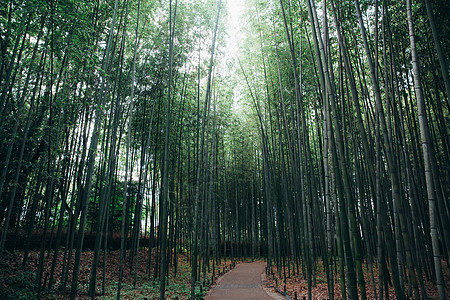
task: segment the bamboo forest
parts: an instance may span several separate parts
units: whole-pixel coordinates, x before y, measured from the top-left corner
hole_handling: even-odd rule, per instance
[[[264,287],[283,299],[450,299],[450,65],[450,1],[444,0],[2,0],[0,10],[0,299],[207,299],[220,280],[243,264],[264,263]]]

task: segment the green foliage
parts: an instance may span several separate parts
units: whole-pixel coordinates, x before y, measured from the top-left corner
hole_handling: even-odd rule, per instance
[[[36,299],[35,283],[34,285],[35,278],[35,274],[28,270],[20,270],[8,268],[3,265],[0,268],[0,280],[1,284],[0,293],[0,299],[11,300],[21,300]]]
[[[118,180],[114,182],[109,201],[110,206],[109,211],[110,216],[110,220],[108,231],[119,232],[121,227],[122,219],[122,209],[124,204],[123,197],[123,189],[124,183]],[[91,200],[91,204],[88,209],[88,219],[92,221],[92,229],[96,230],[97,223],[99,219],[99,212],[100,200],[98,196],[100,191],[97,185],[93,189]],[[138,183],[132,181],[127,190],[128,198],[128,211],[128,218],[131,222],[134,215],[134,210],[136,202]]]

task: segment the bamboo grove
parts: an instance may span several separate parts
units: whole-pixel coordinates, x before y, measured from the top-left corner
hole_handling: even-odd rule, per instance
[[[447,298],[449,287],[443,275],[450,249],[449,218],[450,173],[449,104],[450,3],[440,0],[298,0],[244,0],[242,37],[239,41],[239,58],[226,55],[228,3],[220,0],[171,0],[163,1],[121,0],[10,0],[1,2],[0,131],[0,262],[9,251],[23,251],[22,265],[26,267],[31,251],[39,252],[34,289],[38,300],[54,290],[74,298],[85,293],[93,298],[104,293],[107,254],[120,248],[116,295],[120,300],[124,271],[131,271],[136,285],[141,257],[147,257],[146,280],[160,281],[160,298],[164,300],[169,269],[176,275],[179,254],[187,255],[191,268],[191,299],[197,296],[196,288],[208,273],[222,259],[266,258],[269,274],[274,271],[284,278],[297,275],[307,280],[309,299],[320,268],[325,269],[329,298],[367,299],[368,287],[376,299],[428,299],[424,281],[434,282],[441,300]],[[83,254],[91,251],[89,284],[81,287],[78,281]],[[62,271],[56,272],[57,258],[62,256]],[[51,272],[43,272],[45,263],[51,263]],[[32,243],[32,237],[39,233],[39,243]],[[340,295],[335,295],[335,285],[340,285]]]

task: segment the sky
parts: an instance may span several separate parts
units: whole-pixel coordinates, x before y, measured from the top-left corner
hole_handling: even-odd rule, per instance
[[[244,7],[244,1],[240,0],[227,0],[228,14],[228,18],[227,22],[228,24],[227,28],[228,34],[226,44],[226,51],[230,56],[235,57],[238,53],[239,44],[239,40],[241,40],[242,34],[242,29],[241,31],[242,23],[242,19]]]
[[[244,34],[242,28],[244,25],[244,18],[245,0],[227,0],[226,3],[228,11],[227,22],[226,30],[227,30],[225,53],[225,63],[234,62],[235,69],[232,71],[236,76],[236,69],[238,68],[237,61],[240,53],[239,51],[240,43],[244,38]],[[233,108],[236,114],[240,115],[243,109],[242,104],[240,101],[241,96],[241,92],[242,86],[238,86],[232,91],[234,92],[233,101]]]

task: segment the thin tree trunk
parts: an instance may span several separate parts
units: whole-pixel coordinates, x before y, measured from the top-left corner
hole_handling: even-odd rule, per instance
[[[84,188],[80,209],[81,213],[80,225],[78,235],[78,242],[73,271],[72,286],[70,296],[71,300],[75,299],[77,290],[79,270],[81,259],[84,235],[84,231],[87,219],[87,211],[90,200],[92,177],[94,169],[96,154],[100,131],[100,127],[103,117],[103,109],[106,77],[102,75],[101,82],[100,91],[97,91],[98,100],[97,107],[95,111],[94,122],[94,127],[89,148],[88,163]],[[107,45],[105,51],[105,55],[102,70],[107,73],[112,40],[115,26],[117,10],[118,10],[118,0],[115,0],[114,12],[113,13]]]
[[[439,245],[439,240],[437,228],[437,215],[435,194],[433,178],[433,169],[434,151],[430,134],[426,112],[426,107],[424,99],[420,75],[419,58],[417,54],[414,27],[411,6],[411,0],[406,0],[408,24],[410,38],[414,83],[417,102],[417,106],[421,137],[425,170],[426,187],[429,206],[430,226],[431,232],[434,263],[439,297],[440,300],[446,299],[445,286],[442,273],[441,256]]]

